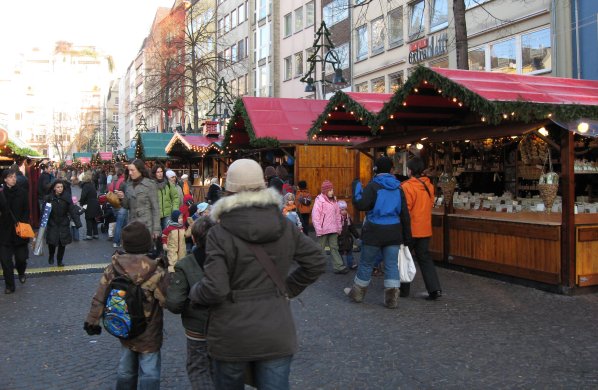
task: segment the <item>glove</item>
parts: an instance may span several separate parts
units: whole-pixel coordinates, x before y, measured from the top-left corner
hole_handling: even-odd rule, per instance
[[[96,335],[100,335],[102,330],[102,328],[98,325],[88,324],[90,323],[86,322],[84,324],[84,329],[87,333],[87,334],[91,336]]]

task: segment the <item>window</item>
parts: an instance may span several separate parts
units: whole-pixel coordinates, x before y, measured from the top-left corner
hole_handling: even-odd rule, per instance
[[[373,79],[371,82],[372,88],[372,92],[377,93],[384,93],[385,91],[385,78],[383,77],[378,77],[380,78]]]
[[[410,21],[409,28],[409,34],[410,40],[418,36],[422,33],[424,28],[423,24],[424,10],[425,5],[423,0],[420,0],[411,4],[410,5],[410,12],[409,17]]]
[[[295,74],[296,78],[303,75],[303,52],[299,52],[294,54]]]
[[[448,57],[442,57],[444,58],[437,59],[433,61],[432,60],[429,64],[430,67],[444,68],[448,68],[449,66]]]
[[[478,5],[486,2],[490,0],[464,0],[466,10],[470,8],[474,7]]]
[[[257,96],[269,96],[269,65],[267,64],[263,66],[258,68],[258,77],[259,75],[258,84],[258,92]]]
[[[550,28],[544,29],[527,34],[521,35],[522,65],[522,74],[531,73],[539,71],[546,71],[551,69],[551,45]]]
[[[380,53],[384,50],[384,31],[385,29],[383,16],[378,18],[371,22],[372,34],[372,55]]]
[[[432,32],[437,31],[448,26],[448,7],[447,0],[433,0],[430,21],[430,31]]]
[[[230,31],[231,26],[230,19],[230,15],[226,15],[224,18],[224,31],[226,34],[229,30]]]
[[[294,31],[295,32],[301,31],[303,28],[303,8],[301,7],[294,11],[295,16],[295,20]]]
[[[311,1],[305,5],[306,21],[305,26],[308,27],[313,25],[315,20],[314,13],[314,1]]]
[[[242,3],[238,8],[238,23],[240,24],[246,20],[246,12],[244,3]]]
[[[246,57],[246,51],[244,45],[244,40],[240,40],[237,44],[237,51],[238,59],[240,60]]]
[[[287,37],[291,35],[292,33],[292,13],[289,13],[284,16],[284,37]]]
[[[343,69],[347,69],[349,66],[349,42],[346,43],[339,46],[334,49],[334,55],[330,54],[339,62],[338,68]],[[331,74],[334,72],[333,68],[331,64],[327,63],[326,66],[326,74]]]
[[[224,31],[224,21],[223,19],[219,19],[218,22],[218,30],[221,35]]]
[[[323,11],[323,19],[327,26],[329,27],[348,18],[349,11],[348,0],[334,0],[324,6]]]
[[[232,45],[231,48],[231,61],[234,63],[238,61],[239,60],[237,54],[238,56],[238,52],[237,45]]]
[[[233,78],[230,83],[231,86],[230,91],[231,95],[236,96],[238,96],[238,84],[237,79],[235,79]]]
[[[267,15],[268,5],[268,1],[270,0],[258,0],[257,11],[256,9],[257,15],[257,19],[260,20],[266,17]]]
[[[116,106],[120,105],[119,104],[119,97],[115,97],[114,104]]]
[[[357,44],[356,59],[357,61],[365,59],[368,55],[368,36],[367,25],[363,25],[356,29],[356,36]]]
[[[403,73],[402,71],[400,72],[394,73],[390,75],[389,76],[390,91],[393,93],[397,91],[403,84]]]
[[[403,9],[404,8],[400,7],[388,13],[388,25],[389,43],[389,47],[395,47],[403,43]]]
[[[242,96],[245,94],[244,87],[244,77],[246,76],[242,76],[237,79],[238,81],[238,96]]]
[[[114,122],[118,122],[118,112],[113,112],[112,117],[112,121]]]
[[[290,80],[292,77],[292,60],[291,56],[284,58],[284,80]]]
[[[224,51],[224,59],[227,63],[228,62],[230,61],[230,49],[228,48],[227,47]]]
[[[368,84],[367,82],[363,82],[356,85],[355,90],[357,92],[368,92]]]
[[[238,10],[234,9],[233,10],[231,13],[231,29],[238,25],[237,18],[237,11]]]
[[[267,24],[259,29],[259,41],[258,60],[268,57],[270,54],[270,24]]]
[[[485,64],[485,58],[486,52],[484,48],[477,48],[469,51],[468,54],[469,69],[476,71],[486,71]]]
[[[515,73],[517,70],[516,52],[515,43],[515,37],[507,40],[491,45],[491,72]]]

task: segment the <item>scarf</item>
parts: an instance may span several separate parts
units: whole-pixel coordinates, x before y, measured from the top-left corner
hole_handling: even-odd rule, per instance
[[[135,187],[143,180],[143,176],[140,176],[136,179],[132,179],[133,186]]]
[[[288,205],[288,204],[283,207],[283,214],[285,217],[288,213],[296,210],[296,206],[294,204],[292,205]]]
[[[159,190],[160,190],[164,189],[169,182],[167,180],[163,179],[162,181],[159,181],[156,179],[154,180],[158,189]]]

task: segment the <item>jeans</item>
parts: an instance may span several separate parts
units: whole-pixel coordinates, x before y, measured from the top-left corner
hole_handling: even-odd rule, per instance
[[[28,244],[15,246],[13,245],[0,245],[0,260],[2,267],[5,283],[5,287],[11,291],[15,291],[14,268],[16,268],[19,276],[24,275],[27,267],[27,260],[29,255],[28,250]],[[13,255],[14,257],[14,265],[13,262]]]
[[[152,353],[137,353],[121,345],[121,354],[118,366],[116,390],[136,390],[139,382],[139,390],[158,390],[160,387],[160,381],[161,359],[160,351]]]
[[[95,219],[96,218],[86,218],[86,222],[87,232],[86,234],[88,238],[95,237],[99,236],[98,235],[98,224]]]
[[[290,387],[289,382],[289,378],[292,356],[288,356],[282,358],[249,362],[237,362],[213,361],[214,369],[214,378],[215,388],[219,390],[244,390],[245,369],[248,364],[255,380],[256,387],[261,390],[288,390]]]
[[[115,210],[116,216],[116,225],[114,230],[113,243],[120,245],[121,241],[121,233],[124,226],[126,226],[128,218],[128,210],[123,207],[119,209]]]
[[[338,233],[332,233],[324,235],[318,237],[319,242],[322,249],[324,251],[327,244],[330,249],[330,253],[332,257],[333,267],[334,271],[342,271],[345,267],[342,258],[339,252],[338,237]]]
[[[363,244],[361,255],[361,259],[354,281],[355,284],[361,287],[367,287],[370,283],[372,271],[377,255],[381,250],[384,263],[384,288],[400,288],[400,283],[398,267],[398,257],[399,245],[383,246],[385,247],[374,246]]]
[[[344,251],[339,253],[344,257],[345,261],[347,267],[352,268],[353,266],[354,258],[352,250],[348,250],[350,251]]]
[[[204,340],[197,340],[187,339],[187,360],[186,367],[189,380],[193,389],[194,390],[210,390],[214,389],[214,385],[212,377],[211,360],[208,354],[207,347],[207,342]]]
[[[79,241],[80,239],[79,230],[80,229],[75,226],[71,226],[71,234],[74,242],[75,241]]]

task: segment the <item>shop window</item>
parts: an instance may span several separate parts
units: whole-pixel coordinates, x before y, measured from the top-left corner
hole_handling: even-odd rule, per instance
[[[372,36],[372,55],[380,53],[384,51],[384,31],[385,29],[383,16],[378,18],[371,22]]]
[[[295,32],[301,31],[303,28],[303,8],[301,7],[294,11],[295,16],[295,20],[294,31]]]
[[[471,50],[468,52],[469,70],[480,71],[485,71],[485,48],[477,48]]]
[[[551,45],[550,28],[544,29],[527,34],[521,35],[522,61],[522,74],[547,71],[551,70]]]
[[[355,86],[355,91],[358,92],[368,92],[368,83],[367,81],[365,82],[360,83]]]
[[[403,84],[403,73],[401,70],[400,72],[394,73],[390,75],[389,76],[390,91],[393,93],[397,91]]]
[[[448,7],[447,0],[433,0],[430,21],[430,31],[434,32],[447,27],[448,25]]]
[[[410,4],[409,15],[410,24],[409,25],[409,38],[413,39],[419,36],[423,32],[424,26],[424,12],[425,4],[424,0],[420,0]]]
[[[327,26],[330,27],[335,24],[340,22],[348,18],[349,13],[349,9],[348,0],[334,0],[327,4],[323,8],[323,19]]]
[[[292,60],[291,56],[284,58],[284,80],[290,80],[292,77]]]
[[[298,77],[303,75],[303,52],[299,52],[294,54],[295,72],[295,76]]]
[[[368,54],[368,34],[367,25],[363,25],[356,29],[356,44],[357,48],[356,53],[356,60],[358,61],[367,58]]]
[[[292,13],[289,13],[284,16],[284,37],[287,37],[291,35],[292,33]]]
[[[429,63],[430,68],[431,67],[444,68],[448,68],[449,66],[448,57],[443,57],[443,58],[435,60]]]
[[[306,22],[305,26],[308,27],[313,25],[314,24],[315,16],[315,12],[314,1],[311,1],[305,5],[306,18]]]
[[[389,43],[389,47],[395,47],[401,45],[403,42],[403,8],[399,7],[388,14],[388,27]]]
[[[491,45],[491,71],[495,72],[512,73],[516,73],[517,69],[516,51],[515,44],[515,37],[507,40]]]
[[[372,92],[379,93],[384,93],[385,91],[385,78],[383,77],[378,77],[380,78],[373,79],[371,82],[372,88]]]

